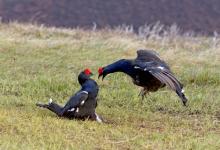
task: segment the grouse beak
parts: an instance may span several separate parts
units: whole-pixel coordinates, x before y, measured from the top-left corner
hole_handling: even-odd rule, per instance
[[[99,80],[101,76],[103,81],[104,77],[103,74],[99,74],[98,78]]]
[[[99,74],[98,78],[99,80],[101,76],[103,81],[105,77],[105,75],[104,74]]]

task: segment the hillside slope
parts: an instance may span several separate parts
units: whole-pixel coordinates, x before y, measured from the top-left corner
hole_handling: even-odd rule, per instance
[[[119,0],[104,1],[102,0],[71,0],[73,1],[65,0],[43,0],[45,1],[37,0],[28,0],[30,1],[22,0],[0,0],[0,15],[3,21],[17,20],[21,22],[37,22],[52,26],[73,27],[79,26],[82,27],[92,27],[95,22],[98,28],[108,26],[116,26],[124,24],[130,25],[134,25],[135,29],[146,24],[151,24],[159,21],[163,24],[169,26],[175,22],[184,31],[192,30],[198,33],[206,33],[211,34],[215,31],[220,32],[220,1],[216,0],[183,0],[185,1],[177,0]]]
[[[46,28],[42,26],[12,24],[0,24],[0,130],[0,149],[9,150],[29,149],[133,149],[219,149],[220,139],[220,70],[220,38],[195,37],[174,35],[165,37],[151,36],[146,39],[118,30],[87,31],[79,29],[68,29]],[[189,100],[189,107],[183,107],[176,94],[165,88],[155,93],[150,93],[142,103],[138,96],[139,88],[133,85],[131,79],[121,73],[113,74],[103,81],[97,79],[97,68],[121,58],[132,58],[136,56],[136,51],[140,48],[155,49],[170,65],[174,73],[185,84],[185,92]],[[77,76],[80,71],[87,67],[91,68],[95,74],[93,78],[100,84],[99,102],[97,112],[106,120],[105,124],[88,121],[84,122],[59,118],[51,112],[36,107],[35,103],[39,101],[46,103],[51,96],[58,103],[63,104],[78,89]]]

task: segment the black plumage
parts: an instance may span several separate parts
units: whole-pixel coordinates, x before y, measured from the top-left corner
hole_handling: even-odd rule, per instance
[[[184,94],[183,86],[177,79],[173,74],[170,69],[170,68],[166,62],[162,60],[156,52],[151,50],[138,50],[137,53],[137,58],[135,59],[122,59],[115,62],[111,64],[101,68],[99,68],[99,77],[105,78],[108,74],[116,72],[122,72],[128,75],[133,79],[133,83],[136,85],[143,87],[142,91],[140,93],[143,97],[149,92],[153,92],[167,85],[170,89],[176,92],[177,94],[181,99],[184,105],[186,105],[187,99]]]
[[[73,119],[84,119],[82,120],[88,119],[95,120],[99,122],[103,122],[102,121],[98,115],[96,114],[95,109],[97,105],[97,97],[99,89],[99,88],[96,82],[92,79],[89,77],[92,75],[91,70],[87,69],[85,70],[79,74],[78,79],[79,84],[81,85],[81,89],[72,96],[65,105],[64,107],[61,106],[55,103],[51,100],[48,104],[43,104],[39,103],[35,104],[40,107],[46,108],[57,114],[58,116]]]

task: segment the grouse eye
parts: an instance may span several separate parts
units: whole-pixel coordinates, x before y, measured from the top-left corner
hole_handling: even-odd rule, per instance
[[[89,70],[88,68],[84,70],[84,72],[86,75],[90,75],[92,73],[90,69]]]
[[[101,66],[98,70],[99,75],[103,73],[103,68]]]

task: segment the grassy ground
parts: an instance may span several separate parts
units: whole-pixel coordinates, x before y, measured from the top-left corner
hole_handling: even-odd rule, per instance
[[[90,31],[48,28],[13,23],[8,25],[0,24],[0,145],[0,149],[69,149],[185,149],[220,149],[220,39],[216,37],[212,38],[201,37],[181,36],[174,34],[162,37],[152,35],[146,38],[116,30]],[[130,78],[122,74],[118,73],[108,76],[104,82],[97,80],[97,68],[121,58],[136,58],[136,50],[141,48],[154,49],[170,64],[173,71],[185,86],[185,92],[189,100],[189,106],[184,108],[175,93],[165,88],[155,93],[151,93],[144,101],[142,105],[138,96],[139,88],[133,85]],[[87,67],[91,68],[96,75],[92,77],[100,84],[99,103],[97,111],[108,123],[104,124],[88,121],[78,121],[62,119],[47,110],[39,109],[34,104],[39,101],[46,102],[51,97],[60,104],[64,104],[67,100],[79,87],[77,80],[78,72]]]

